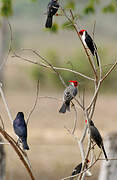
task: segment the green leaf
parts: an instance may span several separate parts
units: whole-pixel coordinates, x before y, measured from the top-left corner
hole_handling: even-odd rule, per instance
[[[95,10],[93,6],[91,5],[89,5],[83,10],[84,14],[94,14],[95,12]]]
[[[57,23],[53,23],[52,27],[50,28],[46,28],[43,30],[51,32],[52,33],[57,33],[59,28],[58,24]]]
[[[116,10],[115,4],[113,3],[108,4],[110,5],[105,6],[102,10],[104,13],[114,13]]]
[[[2,0],[1,14],[2,16],[6,16],[7,17],[11,15],[12,15],[12,1],[10,0]]]
[[[72,22],[67,21],[66,22],[62,24],[62,29],[73,30],[74,29],[71,23]]]
[[[65,4],[65,9],[70,9],[74,10],[75,8],[75,2],[73,0],[69,0],[71,1],[67,2],[66,6]]]

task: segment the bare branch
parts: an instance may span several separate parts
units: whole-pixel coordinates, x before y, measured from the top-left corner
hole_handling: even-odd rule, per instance
[[[87,50],[83,42],[82,41],[82,40],[79,33],[79,29],[77,25],[75,25],[77,24],[73,22],[68,16],[65,11],[62,7],[63,6],[60,6],[62,11],[63,11],[63,13],[70,23],[73,25],[74,29],[76,32],[81,42],[87,56],[90,64],[95,75],[96,79],[97,82],[98,80],[97,72],[96,72],[91,60],[90,55],[89,55]],[[72,10],[69,11],[72,12]],[[72,14],[73,16],[73,13]]]
[[[13,123],[13,121],[9,108],[5,98],[4,93],[2,89],[2,83],[0,83],[0,92],[3,102],[5,106],[5,108],[8,114],[9,118],[11,122],[12,125]]]
[[[101,80],[101,83],[107,78],[109,74],[113,71],[117,64],[117,60],[110,69],[104,76]]]
[[[8,57],[12,49],[12,43],[13,39],[12,28],[10,23],[8,19],[7,18],[8,27],[9,25],[10,35],[10,39],[8,51],[6,56],[2,62],[2,64],[0,66],[0,70],[1,70],[7,61],[8,59]]]
[[[34,111],[37,104],[39,92],[39,79],[37,82],[37,88],[36,92],[37,90],[36,94],[36,98],[33,106],[29,114],[26,122],[28,126],[28,124],[29,120],[33,112]]]
[[[4,122],[2,116],[0,114],[1,125],[2,123],[2,128],[5,129]]]
[[[90,103],[86,109],[87,110],[89,110],[94,102],[95,99],[99,91],[100,85],[101,85],[101,81],[100,80],[97,86],[97,89],[95,91],[92,99]]]
[[[56,70],[50,62],[39,54],[40,53],[32,49],[23,49],[21,50],[26,50],[31,51],[40,58],[51,67],[51,68],[56,74],[59,78],[62,84],[66,87],[66,84],[63,79],[59,72],[57,71]]]
[[[66,68],[61,67],[57,67],[53,66],[54,69],[57,70],[66,71],[71,72],[85,78],[92,81],[96,81],[94,79],[83,74],[79,72]],[[14,54],[12,57],[16,57],[23,60],[33,64],[47,68],[51,68],[51,67],[43,63],[35,62],[37,61],[32,61],[26,58],[20,56],[15,53]]]
[[[76,108],[74,104],[72,102],[72,106],[75,112],[75,116],[73,129],[72,130],[72,134],[74,134],[76,128],[78,117]]]
[[[31,170],[26,161],[24,157],[20,151],[16,144],[16,141],[14,144],[14,141],[12,137],[4,130],[1,128],[0,127],[0,132],[4,137],[10,144],[13,148],[17,154],[20,160],[21,160],[25,167],[31,179],[31,180],[35,180],[35,179]]]
[[[91,169],[96,163],[99,159],[99,158],[101,155],[101,150],[100,152],[97,159],[96,158],[95,162],[88,167],[86,167],[88,168],[82,171],[78,174],[71,176],[66,177],[61,179],[62,180],[66,180],[72,178],[70,177],[75,177],[73,178],[77,177],[87,171],[89,170],[87,169]]]
[[[58,101],[62,101],[62,99],[59,99],[55,97],[47,96],[39,96],[39,99],[47,99],[45,98],[50,99],[52,99]]]
[[[92,31],[93,36],[93,40],[94,42],[95,33],[96,21],[95,19],[93,27],[93,33]]]

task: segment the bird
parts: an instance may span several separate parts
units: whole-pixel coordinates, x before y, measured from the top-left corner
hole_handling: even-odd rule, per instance
[[[70,111],[70,103],[73,98],[77,95],[77,93],[78,89],[77,91],[78,82],[76,81],[71,80],[68,82],[70,82],[69,86],[64,90],[63,100],[63,104],[59,111],[60,113],[64,113],[67,111],[65,110]]]
[[[71,176],[72,176],[76,175],[80,173],[82,168],[82,163],[79,164],[73,169],[72,174]],[[87,163],[91,162],[88,160],[86,160],[86,169],[87,167]],[[69,180],[73,180],[74,177],[69,178],[71,179]]]
[[[47,10],[47,18],[45,26],[47,28],[51,28],[52,27],[52,23],[53,17],[57,12],[59,8],[59,5],[58,0],[51,0],[48,5]]]
[[[91,37],[85,29],[83,29],[79,31],[79,33],[83,42],[83,43],[86,48],[89,48],[90,52],[91,50],[92,55],[96,57],[98,67],[99,65],[99,61],[97,52],[97,48],[95,43]]]
[[[103,140],[100,133],[96,127],[95,126],[93,121],[91,119],[89,122],[90,127],[90,131],[91,139],[97,144],[99,148],[102,148],[104,155],[106,160],[108,161],[107,154],[106,154],[103,142]]]
[[[25,150],[29,150],[29,147],[27,143],[27,127],[26,123],[24,119],[24,113],[22,112],[18,112],[14,121],[13,120],[13,125],[14,131],[21,141],[23,146],[24,151]]]

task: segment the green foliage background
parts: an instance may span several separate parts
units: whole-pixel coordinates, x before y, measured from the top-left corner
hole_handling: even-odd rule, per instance
[[[13,46],[16,50],[22,46],[22,42],[27,36],[28,40],[29,38],[28,34],[30,29],[30,35],[36,37],[43,32],[36,31],[37,26],[33,27],[28,25],[29,22],[26,22],[26,26],[30,28],[25,31],[21,29],[22,24],[29,18],[31,22],[35,21],[37,23],[42,23],[46,17],[43,15],[46,9],[48,2],[47,0],[18,0],[15,1],[11,0],[1,0],[2,4],[0,11],[1,16],[9,17],[10,16],[14,17],[14,14],[18,21],[19,22],[14,21],[16,25],[18,23],[18,30],[15,30],[14,34],[15,38]],[[113,0],[108,2],[97,0],[80,1],[74,0],[68,0],[64,1],[59,1],[64,7],[67,13],[69,13],[69,9],[73,9],[75,20],[80,20],[81,22],[85,20],[89,20],[89,18],[93,17],[95,13],[102,13],[112,15],[113,13],[116,14],[117,10],[117,1]],[[85,75],[92,76],[91,70],[84,52],[81,52],[81,46],[75,54],[67,55],[69,56],[65,58],[70,60],[63,61],[62,54],[57,53],[57,48],[50,50],[46,49],[44,54],[52,64],[59,67],[63,67],[70,68],[85,74]],[[31,66],[29,73],[30,77],[35,80],[39,78],[43,82],[44,87],[49,84],[59,90],[62,86],[57,77],[53,72],[47,69],[43,69],[42,67]],[[69,33],[69,30],[73,32],[73,28],[65,18],[61,16],[62,17],[55,20],[52,28],[46,31],[43,27],[44,32],[53,38],[53,33],[55,36],[59,36],[59,31],[63,31],[65,33]],[[77,77],[72,73],[67,72],[63,71],[59,71],[64,78],[66,82],[70,79],[78,79],[78,81],[82,82],[82,88],[90,89],[92,83],[78,76]],[[113,83],[116,81],[116,76],[117,70],[115,70],[104,83],[103,90],[109,91],[110,87],[112,91],[116,91],[117,87],[117,83]],[[113,56],[110,62],[109,60],[111,57],[109,53],[99,50],[101,56],[103,60],[102,65],[113,63]],[[103,73],[107,71],[110,66],[108,65],[103,67]],[[42,27],[42,24],[39,25]]]

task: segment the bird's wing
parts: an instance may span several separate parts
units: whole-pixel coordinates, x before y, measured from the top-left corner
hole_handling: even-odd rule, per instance
[[[88,33],[86,33],[86,37],[85,40],[88,47],[93,55],[94,55],[95,49],[96,51],[96,46],[91,37]]]
[[[101,145],[103,141],[101,136],[98,130],[95,126],[90,126],[91,132],[91,137],[100,148],[101,148]]]
[[[73,92],[73,97],[75,97],[76,96],[78,91],[77,87],[76,86]]]
[[[15,133],[20,137],[25,136],[23,137],[27,137],[27,127],[25,121],[21,122],[22,123],[17,123],[17,119],[18,120],[17,118],[15,121],[14,119],[13,125]]]

